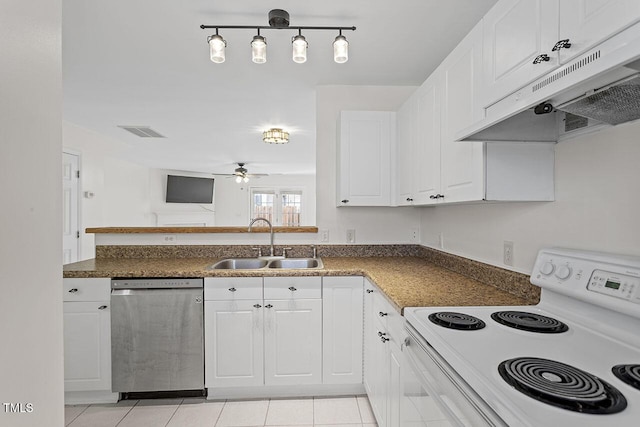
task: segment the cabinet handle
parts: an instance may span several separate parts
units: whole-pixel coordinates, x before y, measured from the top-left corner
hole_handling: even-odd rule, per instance
[[[385,343],[390,340],[390,339],[383,336],[381,337],[380,338],[382,343]]]
[[[552,49],[552,51],[558,51],[564,48],[568,49],[569,48],[571,47],[570,39],[564,39],[557,42]]]
[[[99,306],[98,309],[100,310],[104,310],[109,306],[105,305],[101,305],[103,306]]]
[[[73,288],[68,291],[70,293],[77,293],[78,291],[78,289],[77,288]]]
[[[263,307],[259,304],[254,304],[253,307],[256,308],[260,308]]]
[[[388,313],[382,312],[381,311],[378,313],[380,317],[383,317],[388,315]]]
[[[344,199],[340,202],[344,203],[348,203],[350,201],[348,199]]]
[[[228,289],[230,292],[235,292],[237,289],[234,287],[232,287]]]
[[[430,195],[429,198],[432,199],[436,199],[438,198],[437,195]]]
[[[533,64],[537,64],[550,61],[551,58],[546,54],[540,54],[533,60]]]
[[[372,289],[366,289],[366,292],[369,293],[369,294],[374,292],[374,290]]]
[[[386,336],[386,333],[379,331],[378,332],[378,336],[381,337]]]
[[[292,286],[288,288],[291,292],[292,290],[292,292],[298,290],[294,287]]]
[[[270,304],[268,304],[264,307],[267,308],[271,308],[274,307]]]
[[[411,202],[414,200],[411,198],[407,198],[406,200],[407,202]]]

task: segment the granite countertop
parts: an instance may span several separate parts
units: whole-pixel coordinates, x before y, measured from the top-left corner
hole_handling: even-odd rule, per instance
[[[124,277],[220,277],[275,276],[337,276],[362,275],[368,278],[380,288],[400,313],[405,307],[420,306],[451,306],[522,305],[535,304],[537,301],[520,297],[439,266],[419,257],[322,257],[324,268],[308,270],[210,270],[206,268],[216,262],[220,258],[98,258],[64,265],[64,278]]]

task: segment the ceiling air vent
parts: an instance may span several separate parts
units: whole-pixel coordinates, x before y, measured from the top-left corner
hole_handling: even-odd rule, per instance
[[[160,134],[154,130],[149,127],[143,126],[121,126],[123,125],[117,127],[119,127],[139,137],[144,138],[165,138],[165,136]]]

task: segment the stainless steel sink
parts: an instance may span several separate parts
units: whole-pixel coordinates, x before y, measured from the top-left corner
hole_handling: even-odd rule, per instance
[[[233,270],[246,269],[258,269],[266,267],[269,261],[255,258],[232,258],[222,260],[211,266],[210,269],[229,269]]]
[[[323,264],[321,258],[289,258],[272,260],[256,258],[231,258],[224,259],[207,268],[210,269],[237,270],[253,270],[266,268],[279,269],[318,269],[323,268]]]
[[[287,258],[286,259],[274,260],[269,263],[268,268],[285,269],[312,269],[323,268],[323,264],[320,258]]]

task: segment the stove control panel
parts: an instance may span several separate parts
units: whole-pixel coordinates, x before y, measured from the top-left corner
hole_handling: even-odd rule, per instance
[[[640,304],[640,295],[636,295],[640,286],[640,278],[601,270],[594,270],[590,278],[587,288],[591,291],[629,300],[636,303]]]

